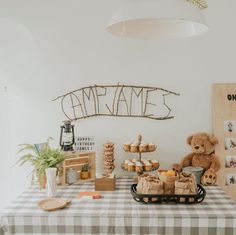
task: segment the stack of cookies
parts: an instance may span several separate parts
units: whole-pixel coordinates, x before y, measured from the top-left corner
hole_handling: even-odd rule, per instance
[[[104,172],[105,174],[109,174],[112,173],[115,167],[114,164],[114,143],[108,142],[104,144],[103,145],[103,156],[104,154],[103,158]]]

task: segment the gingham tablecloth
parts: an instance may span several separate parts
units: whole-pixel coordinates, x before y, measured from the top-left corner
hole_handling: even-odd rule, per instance
[[[133,182],[132,179],[117,179],[117,190],[113,192],[103,192],[104,199],[89,201],[80,201],[75,197],[79,191],[94,190],[94,183],[88,183],[77,186],[60,187],[58,190],[58,196],[62,198],[71,199],[73,204],[62,210],[53,212],[44,212],[37,208],[36,202],[46,197],[45,191],[40,191],[36,188],[31,188],[25,192],[7,208],[3,211],[1,219],[1,227],[2,233],[9,234],[101,234],[128,234],[143,235],[148,234],[152,235],[161,234],[179,234],[183,235],[192,234],[204,234],[217,235],[222,234],[229,235],[236,234],[236,204],[218,187],[206,187],[207,195],[203,203],[191,205],[173,205],[168,204],[154,205],[144,205],[134,201],[130,193],[130,186]]]

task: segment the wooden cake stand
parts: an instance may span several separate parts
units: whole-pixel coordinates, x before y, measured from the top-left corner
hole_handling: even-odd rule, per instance
[[[139,159],[136,161],[141,163],[146,160],[143,160],[142,158],[142,154],[144,153],[148,153],[156,151],[156,146],[153,147],[155,148],[149,149],[147,146],[145,151],[145,149],[142,149],[142,135],[139,135],[138,138],[137,147],[136,151],[133,151],[131,146],[128,150],[124,145],[124,151],[126,152],[135,153],[139,155]],[[133,170],[135,171],[130,171],[126,169],[125,164],[123,162],[121,166],[124,171],[131,173],[137,173],[138,176],[144,173],[145,172],[149,172],[156,171],[159,167],[159,163],[158,161],[155,167],[153,167],[148,171],[145,170],[144,167],[139,171]],[[150,163],[151,165],[151,162]]]

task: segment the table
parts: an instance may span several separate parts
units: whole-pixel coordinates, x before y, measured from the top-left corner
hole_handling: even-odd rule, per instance
[[[145,205],[134,201],[130,193],[130,186],[133,182],[132,179],[117,179],[117,190],[113,192],[106,192],[102,193],[103,199],[82,202],[76,199],[76,195],[79,191],[90,190],[94,190],[94,184],[91,182],[76,186],[60,187],[58,191],[58,197],[72,199],[72,203],[69,207],[59,211],[51,212],[44,212],[38,209],[36,205],[37,201],[44,198],[46,194],[35,187],[29,189],[25,192],[7,208],[3,212],[1,219],[2,223],[2,230],[7,234],[104,234],[128,234],[143,235],[148,234],[152,235],[161,234],[194,234],[199,234],[203,235],[208,234],[224,234],[229,235],[236,234],[236,205],[218,186],[206,187],[207,195],[203,203],[191,205],[173,205],[168,204],[154,205]]]

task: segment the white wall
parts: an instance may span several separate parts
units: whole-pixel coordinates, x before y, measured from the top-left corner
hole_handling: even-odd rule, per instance
[[[210,32],[200,37],[188,39],[164,42],[133,40],[112,37],[105,31],[105,27],[117,6],[126,0],[20,0],[0,0],[0,19],[8,20],[0,22],[0,31],[2,36],[0,40],[0,81],[8,86],[7,92],[1,87],[0,105],[1,141],[0,188],[0,209],[29,185],[30,179],[26,177],[31,168],[27,167],[11,167],[17,159],[17,144],[25,142],[33,143],[43,141],[50,136],[54,137],[56,145],[58,140],[61,121],[65,119],[61,111],[59,103],[50,101],[54,98],[68,91],[90,84],[113,84],[120,83],[158,86],[178,92],[182,95],[176,98],[174,106],[175,119],[165,121],[155,121],[138,119],[100,118],[87,119],[76,123],[76,133],[80,135],[95,135],[97,143],[97,163],[101,170],[101,146],[107,139],[116,142],[116,169],[118,173],[122,173],[119,166],[122,160],[130,156],[122,151],[121,144],[126,141],[134,140],[139,133],[143,134],[146,141],[152,141],[158,144],[158,152],[151,155],[159,160],[163,168],[170,167],[173,162],[178,162],[189,150],[185,142],[186,136],[197,131],[212,131],[211,112],[211,85],[215,82],[235,82],[236,29],[234,25],[236,18],[235,12],[236,4],[235,0],[208,0],[209,8],[204,12],[208,23],[211,28]]]

